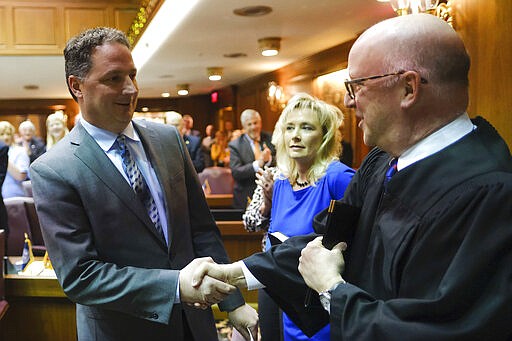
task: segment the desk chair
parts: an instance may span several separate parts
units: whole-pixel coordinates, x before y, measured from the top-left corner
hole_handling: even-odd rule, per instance
[[[32,197],[13,197],[4,199],[4,203],[7,211],[8,219],[9,233],[7,239],[7,247],[6,254],[9,256],[21,256],[23,252],[25,233],[28,235],[32,242],[34,256],[43,256],[46,250],[43,242],[38,220],[35,214],[34,201]],[[33,211],[33,216],[29,218],[29,214],[27,211],[27,206]],[[31,224],[31,220],[34,225],[33,227]]]
[[[198,174],[201,184],[204,184],[206,180],[209,185],[210,190],[210,194],[233,194],[234,180],[231,173],[231,169],[226,167],[208,167]]]

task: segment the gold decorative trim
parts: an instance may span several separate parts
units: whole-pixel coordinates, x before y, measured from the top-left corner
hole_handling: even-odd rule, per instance
[[[163,0],[142,0],[138,11],[131,25],[126,34],[129,41],[132,47],[133,48],[145,30],[147,25],[151,20],[160,6]]]
[[[455,29],[454,10],[453,12],[452,1],[450,0],[445,1],[447,2],[442,2],[438,4],[435,11],[435,15],[445,21],[449,24]]]

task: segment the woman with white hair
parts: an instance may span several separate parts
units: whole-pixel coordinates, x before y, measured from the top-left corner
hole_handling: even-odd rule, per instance
[[[8,157],[8,164],[7,173],[2,188],[2,195],[4,199],[17,196],[25,196],[21,182],[28,179],[28,171],[30,163],[30,160],[23,147],[18,146],[14,143],[15,127],[10,123],[6,121],[0,121],[0,139],[9,146]]]
[[[46,147],[43,141],[39,137],[35,136],[36,130],[35,126],[30,120],[26,120],[19,125],[18,130],[20,137],[20,144],[25,150],[30,159],[30,163],[31,163],[46,151]]]

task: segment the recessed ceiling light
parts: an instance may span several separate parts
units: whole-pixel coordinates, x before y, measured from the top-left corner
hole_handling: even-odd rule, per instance
[[[178,84],[177,87],[177,94],[181,96],[185,96],[189,94],[189,84]]]
[[[170,93],[166,92],[163,92],[161,95],[161,97],[168,98],[166,97],[170,97]]]
[[[262,16],[268,14],[272,12],[272,8],[268,6],[246,6],[248,7],[244,7],[233,10],[233,13],[237,15],[249,17],[253,17]]]

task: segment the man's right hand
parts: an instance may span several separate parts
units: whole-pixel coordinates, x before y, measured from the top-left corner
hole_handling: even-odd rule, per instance
[[[247,284],[243,272],[241,265],[237,263],[227,264],[219,264],[212,262],[203,262],[196,268],[192,278],[192,286],[197,287],[203,285],[203,280],[209,277],[212,277],[223,282],[228,283],[239,288],[246,288]]]
[[[204,264],[215,264],[209,256],[208,257],[195,259],[180,271],[179,282],[180,298],[181,302],[196,306],[200,305],[204,308],[221,301],[227,296],[236,290],[235,286],[223,282],[209,276],[204,276],[198,285],[191,285],[197,268]],[[203,272],[203,270],[198,271]]]

